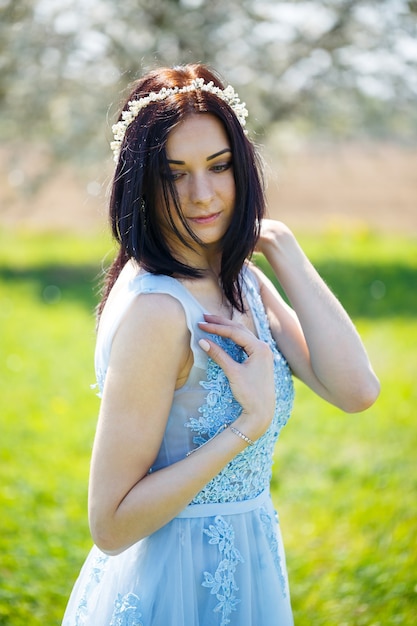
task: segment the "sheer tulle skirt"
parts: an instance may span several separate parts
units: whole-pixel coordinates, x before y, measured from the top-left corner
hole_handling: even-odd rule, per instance
[[[91,550],[72,592],[63,621],[63,626],[226,626],[289,626],[293,625],[284,552],[278,523],[269,494],[263,493],[255,499],[242,502],[190,506],[163,528],[116,556],[106,556],[96,546]]]

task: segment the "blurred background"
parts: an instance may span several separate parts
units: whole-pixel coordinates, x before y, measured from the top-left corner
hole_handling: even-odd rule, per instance
[[[383,386],[377,405],[359,416],[347,416],[317,398],[296,381],[295,411],[278,444],[273,479],[273,497],[281,513],[296,626],[386,626],[417,623],[417,529],[416,416],[417,392],[417,4],[416,0],[313,0],[280,2],[271,0],[0,0],[0,626],[59,625],[73,583],[90,546],[86,507],[89,461],[98,408],[93,384],[94,316],[102,270],[114,254],[106,219],[107,189],[112,176],[111,129],[128,85],[151,67],[199,61],[213,65],[236,90],[249,109],[248,130],[267,161],[269,215],[289,223],[319,271],[355,320]]]
[[[360,220],[376,228],[417,229],[416,206],[417,73],[416,2],[412,0],[332,0],[279,2],[272,0],[126,0],[122,3],[110,0],[0,0],[0,168],[0,218],[5,224],[17,220],[22,224],[95,225],[103,210],[103,197],[112,165],[107,142],[126,86],[148,68],[199,60],[213,65],[238,90],[250,111],[248,124],[254,139],[263,146],[270,166],[271,211],[298,226],[316,227],[330,220]]]

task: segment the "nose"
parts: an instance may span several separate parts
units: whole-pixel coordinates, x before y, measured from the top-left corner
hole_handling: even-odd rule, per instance
[[[213,198],[213,186],[210,177],[207,173],[200,173],[202,174],[197,174],[192,177],[190,193],[190,197],[191,201],[195,204],[206,205],[210,203]]]

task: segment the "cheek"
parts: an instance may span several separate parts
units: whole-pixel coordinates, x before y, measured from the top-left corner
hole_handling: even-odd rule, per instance
[[[236,188],[234,179],[232,176],[232,180],[228,183],[226,191],[226,195],[231,209],[233,209],[235,205],[236,199]]]
[[[233,172],[230,170],[222,175],[221,179],[217,179],[217,187],[216,191],[218,195],[229,208],[233,208],[235,204],[236,194],[236,186],[234,177]]]

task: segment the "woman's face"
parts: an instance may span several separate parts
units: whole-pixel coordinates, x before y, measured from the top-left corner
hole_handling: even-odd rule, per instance
[[[160,202],[160,216],[163,233],[173,253],[178,254],[189,263],[196,264],[195,253],[199,256],[219,251],[219,243],[230,225],[235,205],[235,183],[233,173],[233,157],[228,138],[222,123],[216,116],[209,114],[193,114],[181,122],[169,135],[166,146],[166,151],[169,168],[169,174],[175,185],[183,217],[187,225],[204,245],[204,249],[196,243],[184,227],[172,203],[170,207],[175,226],[187,242],[194,246],[192,251],[183,245],[173,231],[166,217],[166,210]]]

